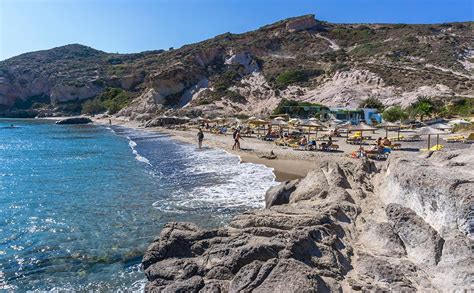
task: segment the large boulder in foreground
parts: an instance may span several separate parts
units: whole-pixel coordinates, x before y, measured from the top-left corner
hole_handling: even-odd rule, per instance
[[[70,118],[63,119],[55,122],[57,123],[55,124],[85,124],[92,123],[92,121],[90,118],[84,117],[72,117]]]
[[[192,223],[168,223],[145,253],[142,264],[148,280],[145,291],[152,292],[279,292],[386,291],[409,292],[421,290],[433,291],[469,288],[471,266],[473,259],[469,249],[472,244],[472,235],[463,228],[470,215],[449,208],[437,207],[438,213],[453,213],[449,215],[438,214],[445,223],[433,220],[432,215],[414,207],[429,205],[432,210],[437,206],[436,200],[446,200],[454,194],[459,203],[472,202],[474,174],[467,166],[467,160],[472,157],[473,149],[434,155],[429,158],[393,158],[379,171],[370,162],[345,158],[333,158],[319,162],[306,178],[300,181],[286,182],[266,192],[267,209],[250,211],[237,216],[225,227],[208,230],[201,229]],[[457,176],[432,177],[438,186],[446,186],[435,190],[420,190],[419,193],[434,193],[428,204],[423,197],[414,196],[409,201],[406,194],[419,184],[419,174],[435,174],[442,169]],[[452,221],[460,223],[460,227],[451,230]],[[386,190],[388,182],[398,190]],[[435,182],[426,182],[428,187]]]

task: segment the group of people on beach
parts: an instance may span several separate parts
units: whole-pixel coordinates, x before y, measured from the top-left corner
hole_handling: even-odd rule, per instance
[[[244,140],[243,139],[241,135],[241,131],[240,128],[233,128],[233,133],[234,145],[232,146],[232,150],[238,149],[236,150],[241,150],[240,141],[240,140]],[[198,140],[198,148],[201,149],[204,138],[204,134],[201,127],[200,129],[199,127],[197,136]]]
[[[366,157],[368,152],[369,153],[373,153],[384,154],[391,151],[390,146],[392,146],[392,142],[387,137],[383,138],[383,140],[380,136],[371,147],[370,149],[366,151],[362,145],[360,147],[356,153],[356,156],[360,158],[362,157]]]

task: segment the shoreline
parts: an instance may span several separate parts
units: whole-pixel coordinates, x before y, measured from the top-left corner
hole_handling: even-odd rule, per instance
[[[239,156],[241,163],[250,163],[263,165],[271,169],[277,182],[282,182],[291,180],[304,178],[314,165],[310,161],[300,160],[294,157],[290,158],[265,159],[259,156],[264,154],[254,151],[256,150],[243,148],[240,152],[231,149],[232,143],[230,135],[220,135],[205,133],[204,146],[223,150],[233,155]],[[134,121],[126,121],[113,117],[100,119],[95,117],[90,117],[94,123],[102,125],[109,125],[108,119],[112,119],[112,126],[121,126],[146,131],[164,133],[168,134],[172,138],[185,143],[192,144],[196,144],[194,137],[195,134],[190,130],[186,131],[172,130],[159,127],[155,127],[145,128],[140,126],[138,122]],[[224,138],[225,142],[215,139],[215,137]],[[251,140],[248,138],[244,138],[244,147],[246,142]]]

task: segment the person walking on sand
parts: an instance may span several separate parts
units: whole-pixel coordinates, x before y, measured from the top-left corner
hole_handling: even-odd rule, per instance
[[[202,147],[202,143],[204,138],[204,134],[201,128],[200,127],[197,135],[198,139],[198,148],[201,149]]]
[[[234,133],[234,144],[232,148],[233,151],[236,147],[238,149],[236,150],[241,150],[240,145],[240,139],[243,139],[240,134],[240,130],[236,130]]]

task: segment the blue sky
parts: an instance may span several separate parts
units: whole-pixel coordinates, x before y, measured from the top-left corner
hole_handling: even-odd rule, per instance
[[[363,22],[368,23],[433,23],[474,20],[474,0],[289,0],[228,0],[54,0],[0,0],[0,60],[26,52],[50,48],[67,44],[78,43],[108,52],[126,53],[157,49],[177,48],[185,44],[196,42],[227,32],[240,33],[289,17],[312,13],[319,19],[332,22],[345,23]]]

